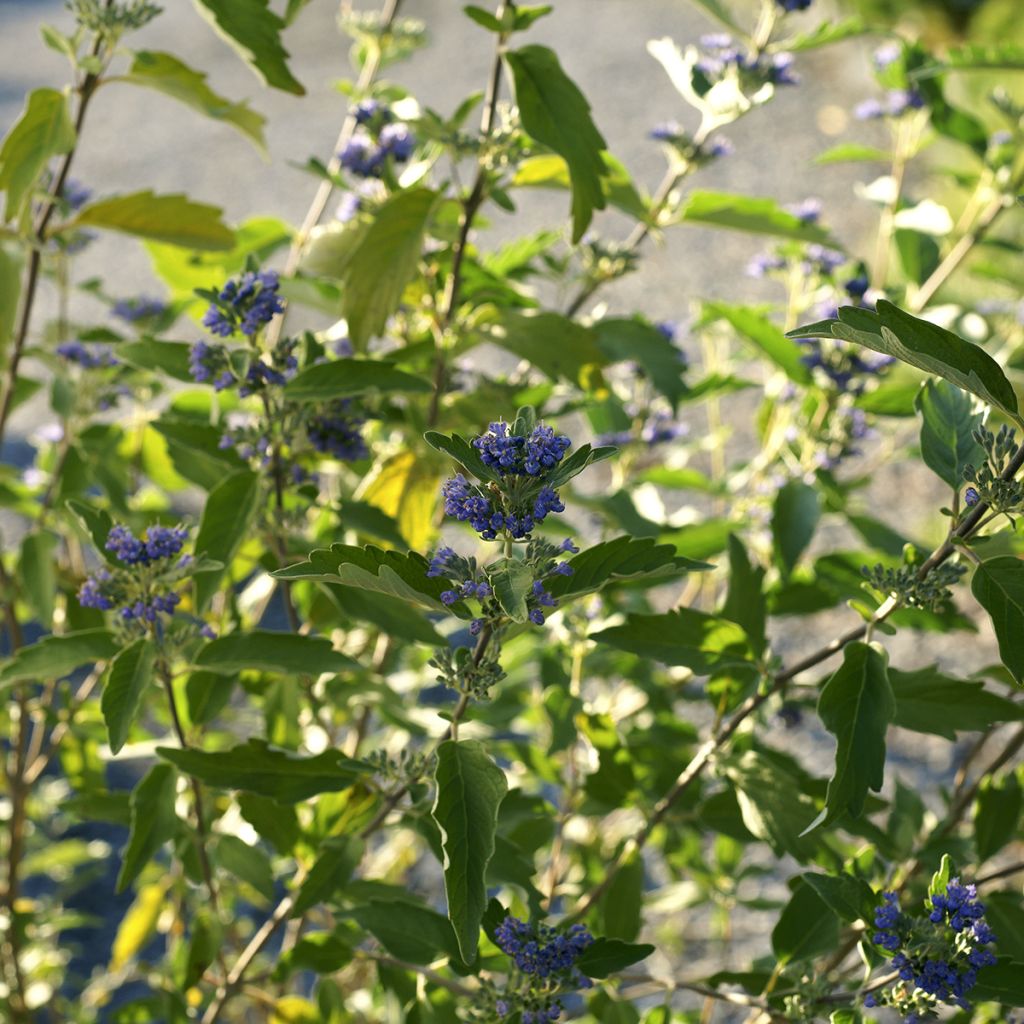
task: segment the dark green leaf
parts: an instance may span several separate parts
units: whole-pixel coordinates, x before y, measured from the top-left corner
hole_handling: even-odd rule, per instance
[[[143,698],[153,679],[153,669],[155,658],[155,648],[147,638],[139,638],[117,655],[111,663],[104,685],[101,708],[107,727],[111,752],[117,754],[124,745],[132,725],[141,707]]]
[[[727,596],[721,611],[723,617],[740,625],[748,636],[755,654],[764,650],[767,608],[763,588],[765,569],[752,565],[748,553],[737,536],[729,535],[729,557],[730,569]]]
[[[846,306],[840,308],[838,318],[802,327],[790,332],[788,337],[837,337],[895,357],[930,374],[942,377],[958,387],[973,394],[1017,419],[1017,401],[1014,391],[999,365],[981,348],[936,325],[907,314],[885,300],[879,300],[876,311]]]
[[[604,893],[600,903],[602,930],[607,938],[633,942],[641,930],[645,874],[643,859],[638,855],[633,855],[623,863]]]
[[[189,369],[189,361],[191,345],[183,342],[161,341],[154,339],[145,339],[138,341],[120,343],[117,348],[117,358],[137,368],[150,371],[158,370],[177,380],[191,383],[193,379]]]
[[[1000,656],[1004,664],[1019,684],[1024,684],[1024,562],[1014,556],[1000,556],[983,562],[975,571],[971,585],[974,596],[990,615],[999,645]]]
[[[90,629],[58,636],[49,636],[31,645],[22,648],[0,667],[0,686],[6,686],[24,680],[45,680],[62,678],[81,666],[111,659],[121,650],[121,646],[110,632],[104,629]]]
[[[157,754],[183,771],[216,788],[247,791],[266,796],[281,803],[295,803],[324,792],[337,792],[352,786],[364,770],[362,764],[344,757],[339,752],[330,750],[312,757],[302,757],[271,747],[263,741],[251,738],[247,743],[219,752],[161,747],[156,748]]]
[[[593,448],[588,444],[584,444],[561,462],[547,476],[546,481],[552,488],[561,486],[581,473],[592,464],[609,458],[616,454],[618,449],[611,447],[603,447]]]
[[[803,354],[799,345],[788,339],[781,329],[759,313],[747,307],[729,305],[718,302],[707,302],[703,307],[706,316],[711,319],[724,319],[731,324],[740,336],[748,341],[787,374],[789,378],[798,384],[807,385],[811,383],[811,373],[802,361]]]
[[[269,0],[196,0],[199,10],[249,66],[267,85],[297,95],[305,95],[305,89],[293,76],[287,66],[288,54],[281,43],[280,34],[286,23],[269,6]]]
[[[604,209],[606,202],[601,182],[608,172],[601,153],[606,148],[604,140],[591,119],[589,103],[563,70],[555,53],[546,47],[531,45],[504,54],[514,77],[516,100],[523,126],[529,135],[558,154],[566,161],[572,182],[573,242],[578,242],[588,227],[594,210]]]
[[[733,622],[690,609],[678,609],[662,615],[627,615],[626,624],[609,628],[590,635],[592,639],[646,658],[651,658],[673,665],[689,667],[696,675],[707,675],[720,668],[747,663],[750,657],[749,642],[743,629]]]
[[[326,637],[267,631],[253,631],[246,633],[233,633],[211,641],[204,646],[195,657],[194,664],[198,667],[222,674],[233,674],[244,669],[252,669],[289,675],[306,674],[337,673],[352,669],[355,663],[347,656],[334,650],[331,641]]]
[[[237,796],[238,808],[243,818],[256,830],[260,837],[268,842],[281,854],[291,853],[300,837],[300,827],[295,809],[278,803],[266,797],[250,793],[242,793]]]
[[[939,264],[941,253],[936,240],[930,236],[921,232],[904,228],[895,230],[894,236],[902,267],[908,280],[919,286],[929,278]]]
[[[839,940],[839,921],[835,914],[810,884],[801,881],[793,893],[772,933],[772,948],[780,965],[796,960],[808,959],[834,950]]]
[[[609,360],[600,347],[593,331],[559,314],[547,312],[527,315],[508,311],[487,337],[491,341],[529,362],[553,380],[564,379],[576,385],[584,385],[594,368],[606,365]]]
[[[487,575],[495,597],[504,612],[515,622],[521,623],[527,621],[528,615],[527,599],[531,592],[534,579],[533,570],[523,561],[509,558],[497,561],[487,568]]]
[[[881,649],[859,642],[845,646],[843,664],[826,682],[818,701],[818,713],[825,726],[837,739],[834,773],[829,782],[824,810],[807,830],[830,822],[846,812],[855,818],[861,814],[869,790],[880,791],[883,782],[886,750],[885,739],[888,726],[895,716],[895,701],[888,677],[886,655]]]
[[[798,480],[787,482],[779,491],[774,506],[772,520],[773,545],[776,561],[787,576],[793,571],[800,557],[810,543],[821,515],[820,496],[816,489]]]
[[[180,823],[175,813],[176,786],[177,774],[171,765],[157,764],[152,766],[132,791],[130,802],[131,823],[128,842],[122,856],[121,868],[117,880],[117,891],[122,892],[133,882],[162,845],[175,837]]]
[[[64,92],[43,87],[29,93],[24,112],[7,134],[0,150],[0,190],[6,191],[5,220],[10,221],[15,219],[50,159],[55,156],[69,152],[75,144],[76,134]]]
[[[648,944],[631,944],[615,938],[602,938],[596,939],[580,956],[576,962],[576,966],[584,976],[592,978],[605,978],[643,960],[655,951],[655,946]]]
[[[1007,1006],[1024,1007],[1024,962],[1013,962],[1006,958],[1000,958],[996,965],[986,967],[978,972],[977,983],[971,991],[971,1002],[1000,1002]]]
[[[761,234],[831,245],[835,244],[827,232],[820,227],[805,222],[770,199],[699,190],[692,193],[685,203],[681,212],[681,221],[710,225]]]
[[[959,731],[983,730],[994,724],[1024,719],[1024,708],[1008,699],[985,689],[981,682],[962,680],[944,675],[935,665],[910,672],[889,669],[889,677],[896,703],[895,725],[918,732],[942,736],[953,741]]]
[[[346,885],[358,865],[363,853],[363,843],[357,837],[332,837],[323,842],[318,850],[316,860],[302,884],[292,909],[292,917],[299,917],[326,900]]]
[[[872,923],[874,911],[878,903],[878,898],[870,887],[861,879],[844,873],[835,876],[812,873],[806,873],[801,876],[803,880],[840,919],[848,923],[854,923],[860,920]]]
[[[260,494],[260,479],[258,475],[246,470],[228,476],[210,491],[204,507],[195,541],[196,554],[220,563],[223,568],[195,575],[196,604],[199,610],[204,609],[217,591],[224,575],[230,572],[231,563],[239,548],[250,533],[250,526],[255,515]]]
[[[499,474],[483,462],[477,450],[471,444],[458,434],[447,436],[434,431],[427,431],[423,437],[430,446],[450,456],[466,471],[480,480],[497,482],[500,478]]]
[[[19,305],[23,259],[22,253],[14,246],[0,244],[0,358],[3,358],[13,336],[14,325]]]
[[[479,7],[472,5],[463,6],[464,13],[472,20],[486,29],[499,34],[502,30],[502,24],[493,14]]]
[[[414,964],[427,964],[437,959],[440,954],[446,953],[458,961],[458,950],[451,924],[444,916],[412,902],[373,900],[350,911],[350,915],[379,941],[390,954]]]
[[[682,375],[686,365],[681,351],[656,327],[637,319],[613,319],[598,320],[593,326],[598,346],[612,362],[636,361],[653,386],[675,406],[687,391]]]
[[[53,622],[54,598],[57,590],[55,552],[57,537],[51,533],[42,531],[26,534],[20,546],[19,575],[25,593],[41,625],[48,630]]]
[[[196,725],[206,725],[213,721],[219,713],[229,703],[237,679],[232,676],[226,676],[207,671],[197,671],[191,673],[186,684],[186,697],[190,722]]]
[[[243,102],[234,103],[214,92],[207,84],[207,75],[191,68],[170,54],[156,51],[139,51],[134,54],[132,65],[126,74],[112,80],[125,81],[156,90],[174,98],[207,116],[230,124],[253,141],[262,153],[267,152],[263,130],[266,119]]]
[[[398,307],[406,287],[416,274],[427,224],[435,205],[437,194],[426,188],[413,188],[395,193],[377,209],[373,220],[361,236],[340,276],[342,283],[342,312],[347,321],[351,339],[357,349],[363,349],[369,339],[382,333],[389,318]]]
[[[207,250],[229,250],[235,245],[235,234],[221,220],[221,210],[216,207],[195,202],[180,194],[156,195],[149,190],[99,200],[84,207],[72,222],[73,227],[89,226],[103,228],[188,249]]]
[[[1022,789],[1016,774],[1011,771],[998,776],[987,776],[982,778],[978,793],[974,824],[975,843],[980,863],[996,854],[1012,840],[1016,834],[1022,808]]]
[[[436,793],[431,815],[441,831],[448,913],[463,960],[471,964],[476,958],[480,926],[487,903],[485,878],[487,865],[493,854],[498,807],[508,791],[505,775],[489,757],[483,744],[477,741],[456,742],[448,740],[439,746],[435,771]]]
[[[237,836],[222,834],[216,838],[216,859],[220,867],[230,876],[249,885],[269,902],[274,899],[274,881],[272,868],[266,853],[257,847],[248,844]]]
[[[429,381],[400,371],[390,362],[362,359],[339,359],[304,369],[286,385],[284,391],[285,397],[293,401],[320,402],[358,394],[372,389],[387,393],[399,391],[410,392],[428,392],[432,389]]]

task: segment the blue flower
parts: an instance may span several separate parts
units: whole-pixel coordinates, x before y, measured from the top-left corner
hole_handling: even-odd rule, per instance
[[[136,322],[140,320],[161,315],[167,310],[166,304],[158,299],[141,295],[140,296],[119,300],[114,303],[110,311],[112,316],[130,322]]]
[[[965,504],[969,507],[976,506],[981,500],[980,495],[976,488],[972,487],[968,487],[964,494],[964,498]]]
[[[61,190],[61,197],[71,211],[76,212],[87,203],[94,191],[75,178],[66,178]]]
[[[252,337],[276,315],[283,311],[283,303],[278,294],[279,278],[275,271],[247,271],[238,277],[230,279],[218,294],[218,301],[210,305],[203,319],[203,324],[213,333],[225,338],[240,332],[247,337]]]
[[[790,12],[808,9],[814,0],[775,0],[778,4],[785,12]]]
[[[399,122],[385,125],[381,130],[378,137],[379,144],[383,152],[390,156],[398,163],[402,163],[408,160],[415,148],[415,138],[405,123]]]
[[[366,420],[351,413],[351,403],[347,400],[339,400],[330,404],[326,411],[316,414],[308,420],[306,428],[308,438],[315,449],[319,452],[330,455],[341,461],[356,461],[368,457],[369,451],[361,433],[361,429]]]
[[[342,167],[359,177],[368,178],[380,176],[387,153],[376,144],[365,130],[359,129],[348,141],[337,157]]]
[[[117,366],[120,362],[113,356],[111,345],[99,344],[87,346],[78,340],[59,344],[56,349],[57,354],[68,361],[88,370],[100,368],[107,368]]]

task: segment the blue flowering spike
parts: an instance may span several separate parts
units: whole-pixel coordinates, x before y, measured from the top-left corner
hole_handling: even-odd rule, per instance
[[[222,337],[229,337],[240,333],[248,337],[253,336],[283,310],[283,302],[278,294],[279,280],[275,271],[246,271],[238,277],[230,279],[218,293],[217,300],[207,309],[202,322],[212,333]]]

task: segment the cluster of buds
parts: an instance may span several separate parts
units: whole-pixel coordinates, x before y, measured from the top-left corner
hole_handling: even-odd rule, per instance
[[[1004,424],[995,434],[981,426],[972,434],[975,440],[985,452],[986,462],[979,467],[967,464],[963,470],[964,480],[970,483],[964,494],[965,503],[969,508],[984,502],[993,512],[1009,514],[1020,513],[1024,507],[1024,489],[1016,479],[1003,479],[1018,451],[1015,431]]]
[[[881,594],[894,595],[900,606],[929,610],[933,610],[953,598],[951,589],[967,571],[965,566],[953,563],[944,563],[931,569],[923,578],[919,578],[919,567],[912,565],[903,565],[897,568],[887,568],[878,563],[873,567],[862,566],[861,572],[870,587]]]

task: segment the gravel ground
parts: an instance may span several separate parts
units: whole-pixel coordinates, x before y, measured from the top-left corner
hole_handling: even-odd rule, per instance
[[[179,54],[210,75],[210,85],[233,99],[249,96],[267,117],[271,162],[262,162],[242,137],[153,92],[115,84],[99,93],[73,174],[102,194],[145,187],[160,192],[179,192],[223,206],[230,221],[268,213],[296,223],[302,218],[316,182],[293,166],[314,155],[326,160],[344,108],[332,82],[347,75],[347,42],[335,30],[335,3],[314,0],[286,36],[293,69],[309,90],[305,99],[266,90],[207,27],[190,3],[166,0],[166,13],[132,40],[135,45]],[[853,42],[798,58],[803,85],[782,91],[768,111],[755,112],[726,132],[737,152],[700,176],[699,186],[796,202],[812,194],[824,200],[827,222],[853,250],[867,251],[875,219],[866,205],[850,201],[854,185],[866,175],[858,166],[815,167],[811,160],[841,133],[853,102],[873,93],[867,43]],[[652,123],[674,118],[692,125],[692,114],[679,99],[661,68],[644,52],[647,39],[668,35],[683,44],[716,27],[685,0],[557,0],[555,13],[532,30],[531,40],[553,46],[590,101],[610,148],[642,183],[653,189],[664,168],[659,148],[645,137]],[[681,228],[650,250],[643,270],[604,294],[613,311],[643,310],[653,318],[685,318],[689,302],[699,296],[751,302],[775,297],[770,287],[745,277],[742,268],[763,243],[746,235]],[[490,60],[487,36],[465,18],[452,0],[406,0],[403,11],[427,22],[432,43],[390,74],[430,107],[448,113],[471,91],[483,88]],[[37,26],[47,20],[66,28],[70,17],[56,0],[0,0],[0,130],[17,118],[27,89],[66,81],[63,59],[42,45]],[[906,499],[894,518],[923,540],[933,540],[941,491],[923,467],[880,466],[873,491],[889,509],[894,491]],[[908,668],[937,659],[948,670],[977,668],[996,659],[987,622],[977,637],[900,636],[889,641],[894,663]],[[109,235],[94,244],[79,273],[83,279],[104,267],[111,291],[124,296],[156,288],[141,249],[131,240]],[[954,746],[894,730],[889,775],[924,790],[950,774]],[[496,213],[489,236],[498,242],[564,217],[567,197],[534,192],[514,217]],[[788,658],[816,646],[853,613],[777,623],[778,647]],[[795,735],[780,736],[781,745],[803,751],[811,770],[827,775],[833,745],[820,729],[808,724]],[[751,915],[739,923],[729,957],[732,966],[763,950],[771,915]],[[697,942],[687,953],[687,977],[724,965],[714,943]],[[15,427],[26,435],[39,425],[40,407],[30,405],[16,416]],[[851,136],[870,145],[882,142],[877,125],[855,125]],[[613,213],[598,219],[597,228],[612,237],[624,232],[623,220]],[[849,541],[841,532],[824,530],[816,543],[823,548]],[[687,928],[706,929],[706,920],[687,921]]]

